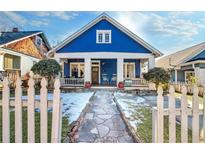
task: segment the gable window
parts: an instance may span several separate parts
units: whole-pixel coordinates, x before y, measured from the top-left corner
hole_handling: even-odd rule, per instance
[[[96,43],[111,43],[111,30],[97,30],[96,33]]]
[[[36,37],[35,44],[39,47],[43,46],[42,45],[42,41],[43,42],[41,37],[37,36]]]

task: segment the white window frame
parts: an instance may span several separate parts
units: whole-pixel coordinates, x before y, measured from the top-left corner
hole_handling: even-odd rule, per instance
[[[133,62],[124,62],[123,66],[124,64],[123,69],[124,67],[123,75],[125,79],[130,79],[135,78],[136,74],[135,73],[135,63]],[[128,63],[129,65],[133,65],[134,70],[133,71],[134,77],[128,78],[127,75],[127,67]]]
[[[112,40],[111,30],[96,30],[96,43],[101,44],[108,44],[112,43],[111,39]],[[105,34],[109,34],[109,42],[105,42]],[[102,42],[99,42],[99,38],[98,35],[101,34],[102,34]]]
[[[85,66],[84,62],[71,62],[70,65],[70,77],[72,77],[72,72],[71,65],[78,65],[78,78],[83,78],[85,75]],[[84,64],[84,76],[82,77],[80,77],[80,65],[83,64]]]

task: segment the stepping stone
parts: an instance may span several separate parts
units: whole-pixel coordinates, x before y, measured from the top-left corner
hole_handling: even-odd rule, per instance
[[[125,135],[125,132],[123,131],[115,131],[111,130],[108,135],[108,136],[113,137],[120,137]]]
[[[103,137],[107,135],[110,129],[108,127],[101,124],[102,125],[98,125],[97,127],[100,137]]]
[[[119,137],[118,136],[118,141],[121,143],[133,143],[133,139],[127,134],[127,135]]]
[[[106,120],[111,118],[113,116],[111,115],[96,115],[100,118]]]
[[[94,113],[86,113],[85,118],[85,119],[89,119],[92,120],[94,115]]]
[[[97,128],[95,128],[90,131],[92,134],[98,134],[98,132]]]
[[[104,120],[97,117],[94,117],[94,120],[96,124],[100,124],[104,123]]]

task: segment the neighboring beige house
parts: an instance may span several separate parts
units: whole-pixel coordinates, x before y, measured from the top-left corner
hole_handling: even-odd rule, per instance
[[[171,81],[178,82],[189,82],[189,77],[192,76],[196,77],[200,85],[204,85],[205,83],[205,42],[201,43],[177,52],[163,57],[157,60],[156,63],[156,67],[161,67],[166,69],[171,70]]]

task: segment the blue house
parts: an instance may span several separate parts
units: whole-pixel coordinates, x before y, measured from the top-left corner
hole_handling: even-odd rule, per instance
[[[201,43],[177,52],[166,56],[161,58],[156,62],[156,66],[158,67],[162,67],[171,71],[171,81],[176,83],[178,82],[182,82],[187,83],[191,82],[191,77],[195,77],[196,78],[199,85],[205,85],[205,77],[204,79],[205,73],[205,42],[204,42],[202,43]]]
[[[94,85],[107,85],[116,86],[120,82],[124,82],[129,81],[129,85],[131,86],[144,83],[142,78],[143,74],[155,66],[155,58],[160,56],[163,54],[154,48],[125,27],[109,16],[107,14],[103,13],[92,21],[76,32],[52,49],[49,53],[49,55],[54,57],[61,65],[63,69],[62,76],[62,80],[65,85],[84,85],[85,82],[90,82]]]

